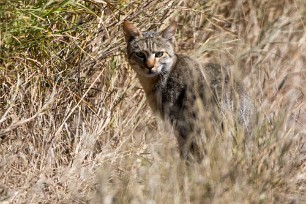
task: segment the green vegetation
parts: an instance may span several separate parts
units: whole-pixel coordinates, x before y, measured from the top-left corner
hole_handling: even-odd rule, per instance
[[[258,0],[211,0],[207,1],[171,0],[167,1],[151,0],[146,1],[62,0],[20,0],[12,1],[0,0],[0,178],[0,202],[9,203],[299,203],[306,202],[306,147],[302,147],[306,137],[306,63],[306,2],[302,0],[282,0],[278,1]],[[177,36],[178,51],[192,55],[202,61],[216,61],[222,64],[228,64],[233,72],[241,76],[257,104],[257,119],[254,125],[254,132],[251,137],[242,131],[230,128],[221,133],[212,133],[207,140],[205,152],[206,156],[202,164],[186,164],[179,158],[174,135],[154,117],[145,102],[145,98],[138,82],[125,59],[125,45],[120,24],[126,19],[132,21],[143,30],[165,27],[173,19],[179,24]]]

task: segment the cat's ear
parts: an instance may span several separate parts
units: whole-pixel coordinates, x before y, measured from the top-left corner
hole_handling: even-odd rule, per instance
[[[130,42],[133,38],[140,36],[141,36],[141,33],[136,26],[135,26],[131,23],[127,21],[124,21],[123,25],[123,29],[126,41],[126,42]]]
[[[176,32],[177,27],[177,23],[176,22],[172,22],[168,27],[161,32],[162,37],[168,40],[173,41],[174,41],[174,37]]]

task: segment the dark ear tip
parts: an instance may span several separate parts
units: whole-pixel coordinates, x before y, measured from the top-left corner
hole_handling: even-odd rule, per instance
[[[176,28],[178,24],[177,23],[176,21],[172,21],[170,25],[175,28]]]
[[[176,30],[177,28],[178,23],[175,21],[170,22],[170,25],[167,27],[172,30]]]
[[[124,26],[131,24],[130,21],[125,20],[122,24]]]
[[[162,37],[167,39],[169,40],[173,38],[176,32],[177,27],[177,23],[174,21],[172,22],[171,22],[169,26],[161,32]]]
[[[136,26],[134,26],[131,22],[127,21],[124,21],[122,24],[122,26],[124,33],[126,41],[129,42],[136,37],[141,36],[141,34],[139,30],[138,30]]]
[[[124,21],[122,24],[123,29],[124,29],[130,26],[131,24],[132,23],[128,21]]]

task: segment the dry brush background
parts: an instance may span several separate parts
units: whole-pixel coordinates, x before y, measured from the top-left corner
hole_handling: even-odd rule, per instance
[[[174,0],[166,1],[150,0],[146,1],[60,0],[35,0],[13,1],[0,0],[0,199],[4,203],[302,203],[306,202],[306,165],[305,161],[306,147],[302,145],[306,139],[306,0],[212,0],[202,1]],[[186,165],[179,158],[174,137],[168,129],[155,119],[145,102],[145,98],[138,82],[125,59],[125,46],[121,26],[124,20],[131,20],[142,30],[163,28],[172,20],[178,21],[177,43],[179,52],[192,55],[202,61],[212,61],[228,65],[235,74],[240,75],[257,104],[257,114],[252,137],[233,129],[211,135],[207,143],[206,157],[202,163]]]

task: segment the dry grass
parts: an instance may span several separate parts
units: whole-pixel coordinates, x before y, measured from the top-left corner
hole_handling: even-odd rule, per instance
[[[302,0],[282,0],[278,1],[254,0],[164,1],[153,0],[145,1],[130,1],[76,0],[52,1],[40,0],[8,1],[0,1],[0,156],[0,202],[7,203],[302,203],[306,202],[306,147],[302,146],[306,139],[306,106],[305,102],[306,86],[306,2]],[[257,103],[257,116],[252,137],[233,129],[211,135],[206,145],[207,150],[205,160],[200,164],[191,164],[187,166],[179,158],[174,137],[169,130],[156,120],[147,106],[140,86],[124,57],[124,42],[120,25],[127,18],[144,30],[163,26],[172,19],[179,22],[177,37],[179,51],[197,56],[203,61],[215,60],[222,64],[229,64],[235,74],[240,74]]]

